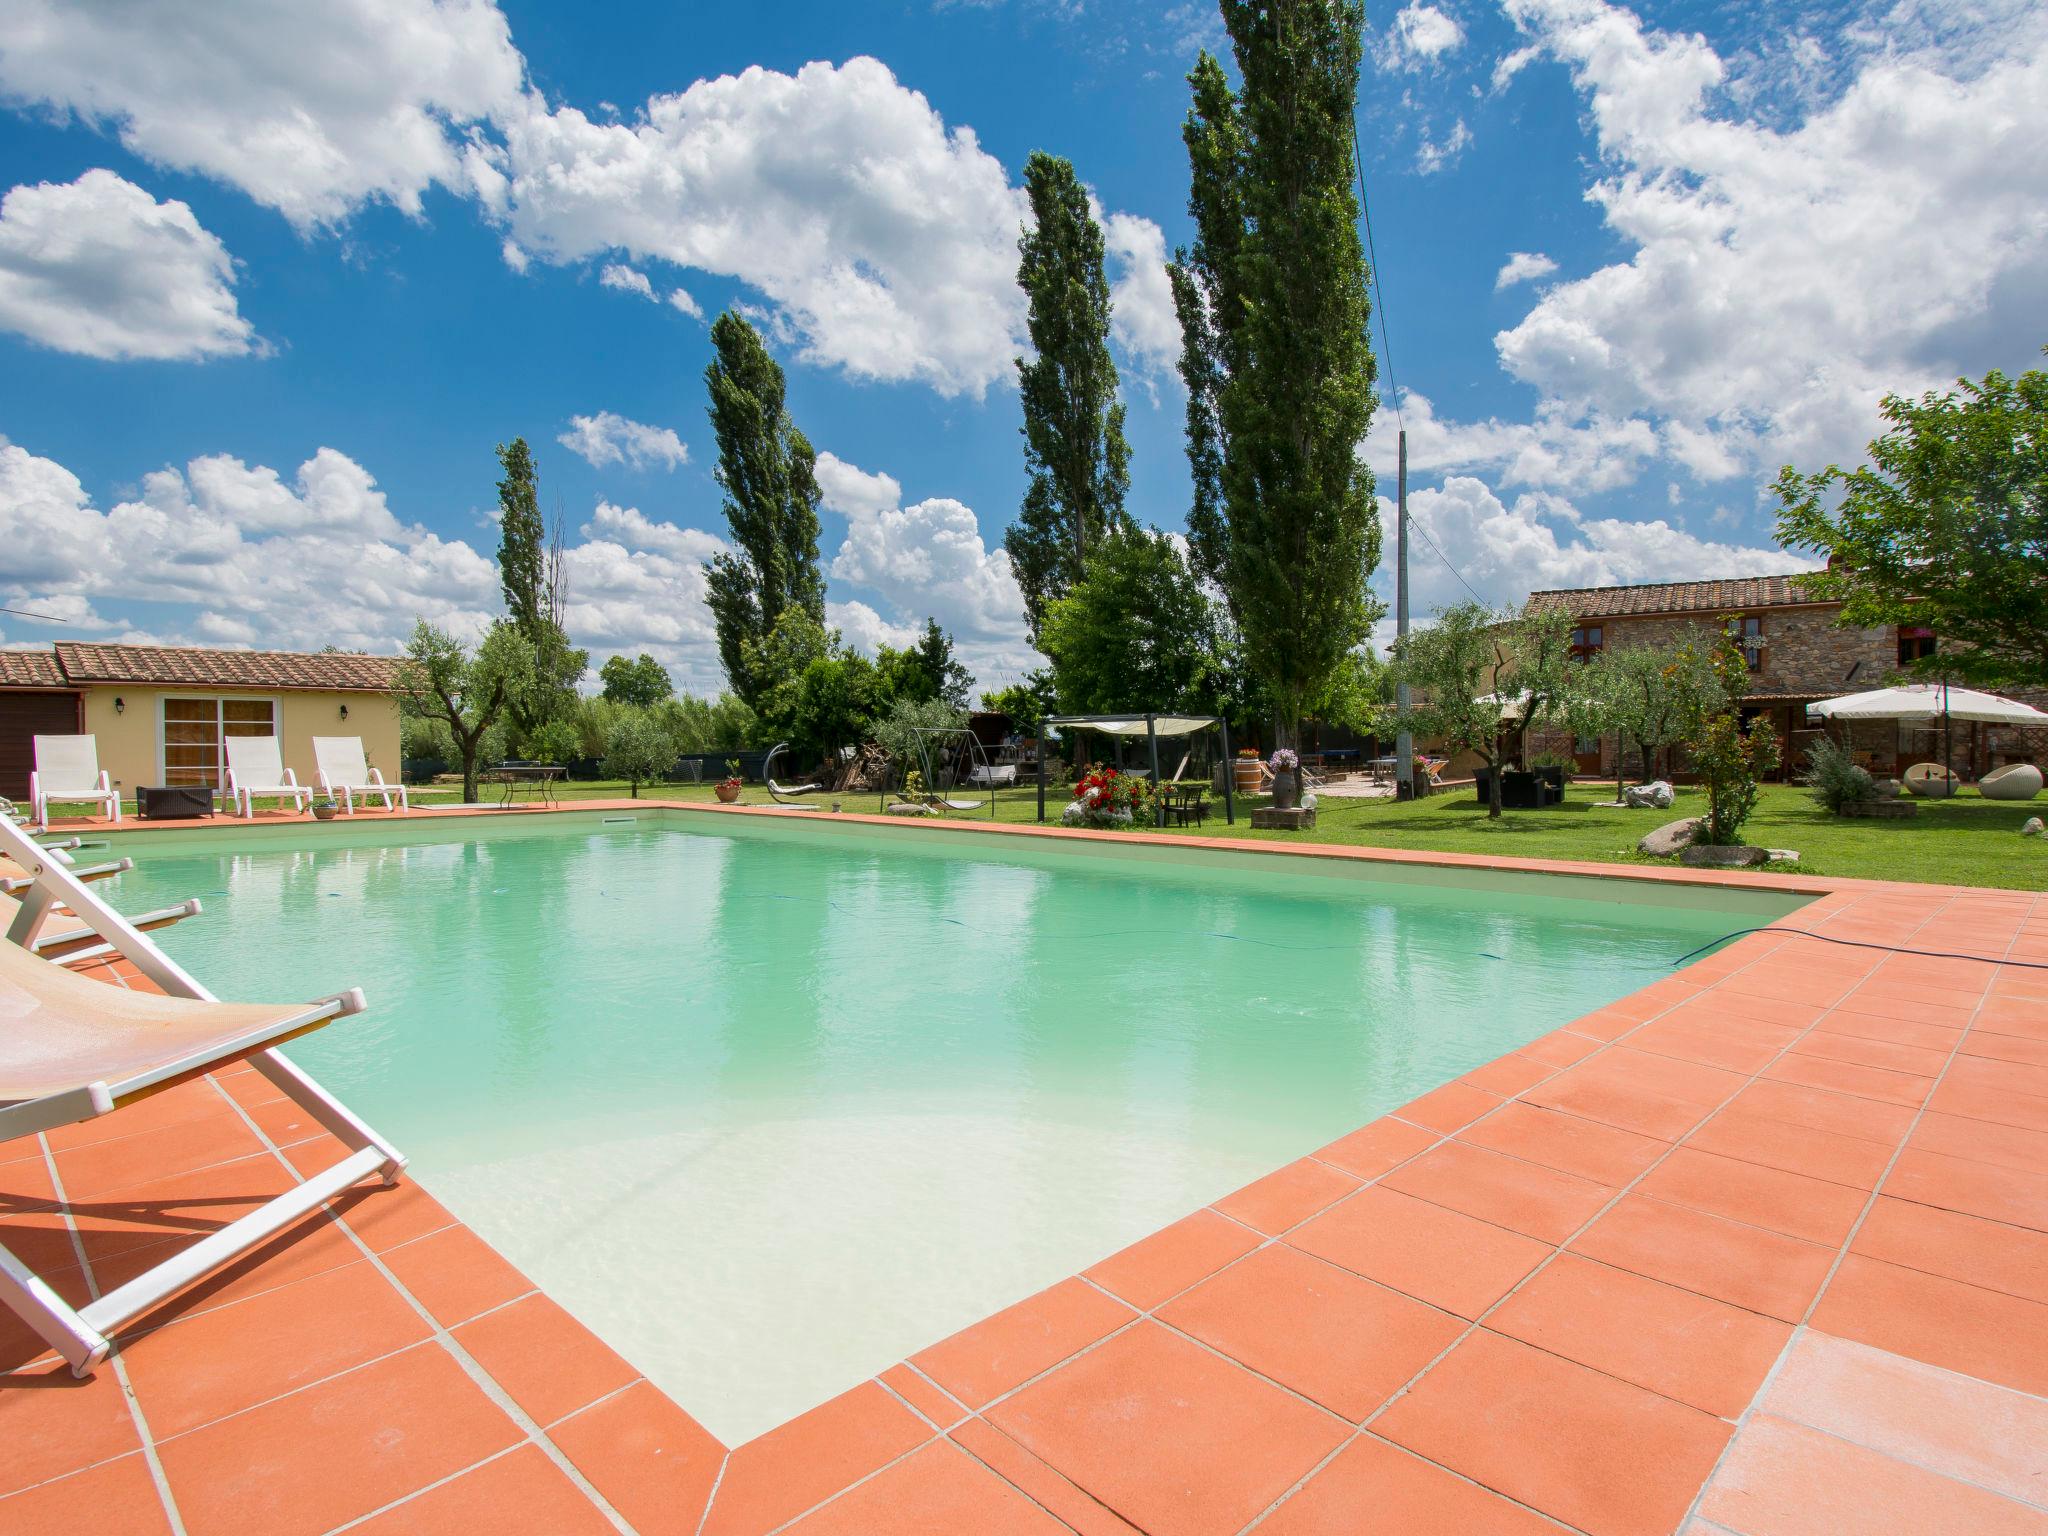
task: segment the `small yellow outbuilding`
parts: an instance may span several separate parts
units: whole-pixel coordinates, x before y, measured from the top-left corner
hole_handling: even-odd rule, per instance
[[[368,762],[395,783],[400,777],[400,715],[393,688],[400,658],[336,652],[302,653],[60,642],[50,650],[0,650],[0,795],[26,798],[35,735],[86,733],[95,736],[99,763],[126,799],[140,786],[197,784],[219,789],[225,769],[224,739],[231,736],[276,736],[284,763],[304,785],[315,783],[314,736],[360,736]]]

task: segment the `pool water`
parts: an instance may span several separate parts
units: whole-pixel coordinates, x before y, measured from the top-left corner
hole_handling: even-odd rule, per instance
[[[429,1189],[729,1444],[738,1443],[1404,1101],[1654,979],[1690,949],[1791,910],[1798,899],[1555,877],[1448,874],[1348,862],[674,813],[608,825],[593,816],[123,839],[138,861],[115,892],[129,911],[197,894],[206,913],[163,933],[164,946],[223,997],[290,1000],[363,985],[371,1010],[294,1044],[288,1052],[405,1150]]]

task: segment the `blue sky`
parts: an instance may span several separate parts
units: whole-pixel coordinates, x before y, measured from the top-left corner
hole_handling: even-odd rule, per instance
[[[722,531],[702,389],[709,315],[738,304],[760,319],[787,368],[793,412],[826,455],[825,553],[835,620],[870,646],[935,613],[991,684],[1031,662],[1000,540],[1023,489],[1012,366],[1022,321],[1013,282],[1020,165],[1038,147],[1071,156],[1109,219],[1138,517],[1177,529],[1188,494],[1159,254],[1185,237],[1184,70],[1221,36],[1212,6],[1059,0],[700,7],[368,0],[294,8],[232,0],[126,9],[28,0],[0,24],[0,459],[0,604],[70,619],[63,627],[0,614],[0,643],[124,637],[250,645],[394,647],[417,613],[472,628],[492,609],[494,442],[525,434],[572,542],[572,629],[600,655],[650,648],[695,688],[718,681],[698,566]],[[1505,603],[1536,587],[1785,569],[1763,488],[1779,463],[1854,455],[1881,393],[2032,362],[2047,333],[2048,23],[2020,0],[1773,7],[1765,30],[1750,6],[1577,0],[1417,0],[1375,8],[1359,113],[1394,369],[1367,453],[1390,495],[1396,399],[1411,434],[1413,504],[1461,573],[1417,555],[1422,608],[1476,590]]]

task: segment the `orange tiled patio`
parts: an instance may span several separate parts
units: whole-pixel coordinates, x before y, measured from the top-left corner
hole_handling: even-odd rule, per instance
[[[245,1532],[799,1532],[1530,1533],[2048,1532],[2048,903],[2024,893],[1824,881],[1825,893],[1787,922],[1834,938],[1966,955],[1942,959],[1759,934],[1450,1083],[740,1447],[725,1448],[415,1185],[361,1191],[145,1320],[93,1380],[79,1383],[7,1314],[0,1327],[0,1531]],[[78,1302],[263,1200],[334,1147],[245,1068],[179,1088],[103,1121],[0,1148],[0,1236]]]

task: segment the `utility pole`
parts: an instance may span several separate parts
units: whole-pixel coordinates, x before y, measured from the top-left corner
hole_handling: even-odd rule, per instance
[[[1408,518],[1406,495],[1407,450],[1405,429],[1398,436],[1399,453],[1397,489],[1397,658],[1401,657],[1409,631]],[[1403,679],[1397,686],[1397,705],[1402,721],[1397,737],[1396,750],[1397,799],[1414,799],[1413,740],[1405,722],[1410,704],[1410,688]]]

